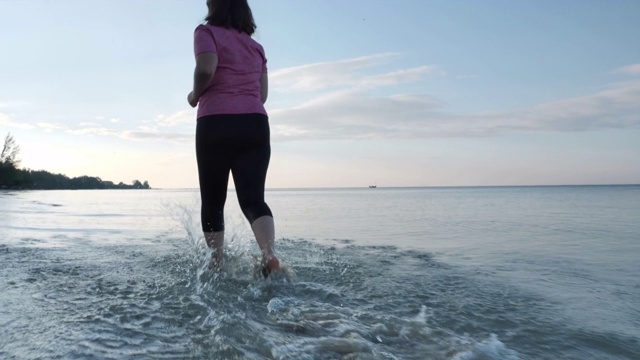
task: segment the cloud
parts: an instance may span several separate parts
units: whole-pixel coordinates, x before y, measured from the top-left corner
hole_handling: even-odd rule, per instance
[[[625,66],[614,70],[614,73],[629,75],[640,75],[640,64],[633,64],[631,65]]]
[[[195,135],[182,133],[160,132],[150,128],[145,128],[142,130],[124,131],[101,127],[87,127],[89,128],[66,129],[67,133],[80,136],[94,135],[99,136],[115,137],[127,140],[138,141],[166,141],[174,143],[183,143],[193,141]]]
[[[447,110],[444,105],[432,96],[419,94],[404,94],[389,96],[376,96],[360,91],[336,91],[316,98],[294,107],[273,110],[270,114],[273,138],[277,141],[311,139],[374,139],[389,138],[394,139],[450,137],[488,136],[500,133],[519,131],[579,131],[616,128],[640,128],[640,80],[612,84],[596,94],[543,103],[532,107],[509,111],[499,111],[482,113],[460,114]]]
[[[164,127],[172,127],[184,124],[194,124],[196,115],[194,110],[183,110],[169,115],[159,114],[153,123],[159,126]]]
[[[35,126],[31,124],[27,123],[15,122],[17,121],[12,120],[9,114],[4,113],[0,113],[0,124],[8,127],[21,129],[26,130],[30,130],[35,128]]]
[[[39,122],[35,124],[38,128],[42,129],[47,132],[64,129],[67,127],[58,123]]]
[[[86,127],[97,126],[97,124],[93,122],[81,122],[77,125],[81,127]]]
[[[166,132],[160,131],[153,127],[146,127],[142,126],[135,130],[119,130],[107,127],[97,125],[90,122],[83,122],[74,128],[59,123],[39,122],[32,124],[25,124],[12,121],[7,114],[0,113],[0,125],[29,130],[40,130],[46,132],[62,132],[77,136],[95,136],[114,137],[126,140],[139,141],[158,141],[176,143],[185,143],[192,142],[194,138],[194,134],[173,132]]]
[[[194,116],[193,111],[188,110],[186,111],[180,111],[168,115],[160,114],[152,121],[144,121],[145,125],[138,126],[136,130],[124,130],[112,128],[108,125],[102,125],[92,122],[82,122],[73,127],[57,123],[40,122],[29,128],[33,129],[37,128],[46,132],[59,131],[78,136],[95,136],[112,137],[134,141],[155,141],[176,143],[179,144],[192,142],[194,138],[194,134],[175,131],[166,132],[163,128],[172,127],[187,123],[194,123]],[[120,118],[114,117],[95,116],[94,118],[113,125],[121,123]],[[0,124],[3,123],[2,113],[0,113]]]
[[[427,75],[443,74],[442,70],[435,66],[420,66],[387,73],[372,75],[362,74],[362,70],[384,64],[399,56],[393,53],[387,53],[355,58],[332,62],[323,62],[287,68],[274,71],[270,73],[270,82],[276,91],[315,91],[327,89],[345,88],[354,89],[367,89],[418,80]]]
[[[194,140],[194,134],[172,133],[149,132],[135,131],[125,131],[119,136],[125,139],[134,140],[142,140],[163,141],[167,141],[171,142],[178,143],[190,142]]]
[[[612,84],[606,89],[592,95],[577,97],[541,104],[530,109],[527,114],[523,114],[522,118],[527,120],[530,125],[534,124],[541,129],[549,129],[565,131],[590,130],[608,128],[634,128],[640,126],[640,80]]]
[[[359,91],[338,91],[304,103],[294,108],[275,110],[270,113],[271,122],[275,139],[297,139],[302,138],[325,139],[339,139],[343,138],[356,139],[388,137],[396,137],[402,134],[410,132],[421,126],[430,115],[436,114],[441,105],[431,97],[423,95],[401,95],[386,97],[373,97]]]
[[[74,135],[84,136],[85,135],[113,136],[119,136],[121,132],[103,127],[83,127],[76,129],[68,129],[70,128],[65,129],[65,132]]]
[[[274,83],[282,82],[285,87],[302,91],[325,90],[319,96],[291,107],[275,109],[270,111],[273,140],[279,141],[310,139],[389,139],[485,136],[507,132],[522,131],[578,131],[617,128],[640,128],[640,80],[634,79],[609,85],[594,94],[548,102],[517,110],[462,114],[448,109],[435,97],[425,94],[399,94],[383,96],[372,91],[379,87],[416,81],[428,74],[445,73],[435,67],[421,66],[379,74],[362,74],[362,69],[379,65],[397,58],[398,54],[381,54],[328,63],[319,63],[283,69],[275,72]],[[616,72],[632,75],[640,73],[640,64],[619,68]]]
[[[511,132],[554,131],[584,131],[588,130],[640,128],[640,78],[631,76],[640,70],[640,64],[618,68],[615,72],[627,75],[626,81],[609,84],[592,94],[556,100],[516,110],[468,113],[457,112],[435,97],[424,93],[386,93],[376,90],[380,87],[411,82],[441,71],[427,65],[378,73],[362,73],[361,70],[388,62],[396,58],[397,54],[382,54],[328,63],[319,63],[278,70],[272,77],[274,83],[283,83],[302,91],[324,90],[319,93],[307,94],[315,97],[295,105],[269,110],[273,141],[342,139],[415,139],[441,137],[466,137],[489,136]],[[31,124],[17,122],[7,114],[0,112],[0,124],[18,128],[65,132],[80,136],[103,136],[135,141],[154,141],[184,144],[193,142],[193,125],[187,129],[186,124],[194,125],[194,110],[183,110],[168,115],[162,114],[138,127],[124,130],[110,127],[117,125],[106,117],[101,117],[107,125],[84,123],[74,128],[56,123],[43,122]]]
[[[17,108],[24,107],[30,105],[30,103],[26,101],[0,101],[0,109],[5,108],[3,109],[12,108]]]

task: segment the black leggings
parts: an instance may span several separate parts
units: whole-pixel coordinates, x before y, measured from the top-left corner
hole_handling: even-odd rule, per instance
[[[271,210],[264,200],[265,181],[270,158],[270,134],[268,116],[261,114],[227,114],[200,117],[197,121],[196,136],[196,150],[202,206],[201,215],[203,232],[215,232],[224,230],[224,206],[226,199],[229,173],[232,173],[236,191],[241,209],[246,218],[252,223],[261,216],[272,216]]]

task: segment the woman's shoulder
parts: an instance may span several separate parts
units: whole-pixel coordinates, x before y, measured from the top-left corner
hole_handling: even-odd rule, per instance
[[[236,35],[245,36],[251,38],[253,38],[251,36],[245,33],[232,28],[229,28],[221,26],[205,24],[200,24],[196,26],[195,31],[206,31],[216,33],[223,33],[232,35]]]
[[[224,27],[205,24],[199,24],[195,29],[195,34],[201,33],[205,33],[212,37],[218,41],[227,41],[235,36],[235,30],[226,28]]]
[[[216,32],[226,30],[228,30],[222,27],[205,24],[200,24],[196,26],[195,31],[199,31]]]
[[[232,39],[236,41],[239,40],[246,43],[249,43],[258,48],[260,52],[264,53],[264,49],[262,45],[250,35],[232,28],[227,28],[220,26],[211,25],[205,24],[199,24],[195,29],[196,32],[200,31],[204,31],[209,33],[216,38],[232,40]]]
[[[208,32],[214,34],[226,35],[230,35],[234,33],[238,33],[238,31],[230,28],[227,28],[220,26],[205,24],[200,24],[195,28],[195,32],[202,31]]]

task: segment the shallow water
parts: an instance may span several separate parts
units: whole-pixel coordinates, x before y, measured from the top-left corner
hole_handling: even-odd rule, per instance
[[[217,275],[206,270],[208,255],[199,232],[197,192],[189,191],[104,191],[0,192],[0,339],[0,358],[129,359],[165,358],[260,359],[637,359],[640,352],[640,280],[639,249],[640,187],[563,187],[559,188],[382,189],[294,190],[269,191],[266,197],[275,214],[279,231],[278,250],[294,277],[289,280],[281,276],[266,281],[253,277],[257,247],[231,195],[229,199],[224,272]]]

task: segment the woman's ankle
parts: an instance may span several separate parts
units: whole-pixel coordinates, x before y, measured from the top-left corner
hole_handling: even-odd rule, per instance
[[[281,270],[280,265],[280,261],[276,254],[272,253],[268,255],[263,255],[263,262],[269,271],[277,271]]]
[[[215,250],[212,252],[210,261],[208,267],[211,270],[218,271],[222,268],[223,258],[223,252],[220,248],[220,250]]]

